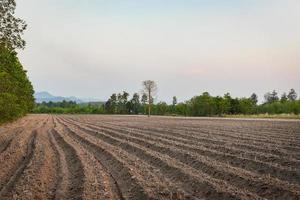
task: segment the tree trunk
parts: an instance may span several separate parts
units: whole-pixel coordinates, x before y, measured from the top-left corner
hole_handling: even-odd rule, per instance
[[[150,117],[151,111],[151,93],[149,89],[149,92],[148,103],[149,101],[148,106],[148,117]]]

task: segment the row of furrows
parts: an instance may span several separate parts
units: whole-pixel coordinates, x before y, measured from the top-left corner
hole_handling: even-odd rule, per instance
[[[115,180],[111,176],[111,175],[95,157],[95,156],[86,150],[81,144],[76,142],[73,138],[69,137],[64,130],[64,127],[60,124],[54,118],[55,129],[51,131],[53,131],[60,135],[66,142],[74,148],[78,157],[82,163],[85,176],[84,183],[83,185],[84,189],[82,196],[82,198],[87,199],[122,199],[118,186],[115,184]],[[61,175],[63,170],[58,170]],[[56,142],[52,142],[54,147]],[[61,163],[61,161],[58,162]]]
[[[269,147],[275,149],[279,147],[280,147],[281,151],[282,151],[287,154],[298,152],[300,149],[299,142],[295,141],[296,140],[291,140],[287,142],[286,141],[282,141],[279,139],[272,139],[274,138],[270,136],[263,139],[256,139],[256,137],[257,136],[246,133],[237,134],[233,131],[221,131],[223,130],[214,131],[211,129],[205,129],[203,128],[196,130],[178,127],[170,129],[169,127],[159,128],[161,126],[151,126],[147,125],[147,129],[151,128],[154,132],[156,130],[160,131],[164,131],[168,132],[176,130],[178,132],[187,132],[193,137],[197,139],[198,138],[202,139],[207,136],[212,136],[218,140],[231,141],[238,141],[239,143],[247,145],[251,140],[251,145],[259,147],[266,144],[267,143]],[[128,125],[132,128],[137,128],[142,129],[146,127]],[[295,154],[299,156],[300,156],[299,152],[298,154]]]
[[[232,142],[227,142],[214,139],[210,139],[206,137],[198,138],[193,137],[188,135],[188,133],[184,133],[176,131],[172,132],[157,131],[157,129],[152,130],[146,129],[128,128],[124,126],[122,129],[123,130],[138,132],[142,132],[147,133],[150,135],[158,135],[167,139],[175,140],[186,144],[197,145],[201,145],[207,148],[213,149],[217,151],[226,152],[235,155],[240,155],[245,158],[252,159],[264,162],[269,162],[275,165],[291,168],[300,168],[300,161],[296,159],[291,158],[287,155],[284,157],[274,154],[264,152],[260,152],[256,150],[251,149],[251,150],[241,148],[232,147]],[[113,127],[118,128],[119,126],[109,124],[103,124],[102,122],[101,126],[108,127]]]
[[[10,132],[15,129],[17,128],[21,128],[19,127],[23,126],[30,121],[31,120],[29,120],[26,118],[22,118],[22,119],[15,122],[11,124],[6,125],[2,125],[0,128],[1,128],[0,131],[0,136],[2,136],[9,132]]]
[[[38,123],[31,122],[30,126],[27,126],[23,133],[19,134],[19,137],[26,140],[26,137],[24,137],[31,128],[35,129],[32,134],[29,138],[27,144],[27,150],[25,154],[21,160],[14,165],[18,168],[11,171],[11,176],[9,180],[3,184],[0,197],[4,199],[12,199],[10,198],[25,199],[31,198],[38,199],[55,199],[62,199],[57,196],[54,196],[50,191],[56,186],[53,186],[53,176],[56,176],[52,169],[53,164],[53,160],[57,155],[50,151],[51,145],[49,136],[46,131],[53,125],[49,123],[49,117],[41,117],[36,120]],[[15,154],[13,150],[10,149],[10,151],[5,153],[11,154],[10,158],[15,158]],[[69,199],[76,199],[74,196],[65,196]],[[70,167],[77,166],[73,163],[69,163]],[[67,193],[76,195],[77,191]],[[20,147],[16,148],[19,148],[26,144],[22,143]],[[63,148],[69,150],[67,147],[63,146]],[[77,170],[82,174],[82,170]],[[80,194],[77,199],[81,199]],[[14,138],[14,140],[18,140],[18,138]],[[78,180],[77,176],[74,180]],[[17,146],[14,143],[14,148]],[[71,188],[72,191],[72,185]]]
[[[159,123],[151,123],[151,120],[150,122],[150,126],[148,127],[157,127],[155,126],[163,127],[167,129],[171,126],[172,126],[172,130],[178,130],[191,132],[202,133],[200,134],[205,133],[207,134],[212,133],[216,136],[218,135],[223,136],[225,133],[225,136],[229,136],[235,138],[239,138],[243,140],[249,140],[249,138],[255,142],[263,142],[268,141],[268,143],[273,142],[274,142],[274,145],[285,145],[289,148],[291,144],[295,147],[291,147],[292,148],[300,149],[299,144],[300,140],[296,140],[298,139],[294,136],[298,136],[295,133],[293,136],[289,135],[282,135],[278,137],[278,133],[280,135],[278,132],[276,136],[271,134],[265,133],[267,135],[262,135],[265,134],[258,131],[261,134],[257,134],[254,132],[249,130],[247,131],[237,131],[234,127],[228,128],[217,128],[213,126],[204,126],[198,127],[200,126],[193,128],[192,126],[191,129],[188,125],[184,125],[180,126],[177,124],[173,124],[166,126],[165,124]],[[271,142],[270,139],[270,135],[273,140]],[[125,125],[127,124],[125,123],[120,123]],[[134,126],[139,126],[138,124]]]
[[[240,134],[245,132],[251,135],[257,136],[258,137],[262,136],[263,137],[267,137],[271,136],[275,138],[282,139],[280,138],[289,140],[291,136],[298,140],[300,140],[300,136],[297,134],[297,130],[299,130],[299,127],[295,126],[296,122],[291,123],[287,124],[286,122],[279,122],[280,126],[273,127],[267,128],[268,123],[264,123],[263,125],[259,125],[255,124],[251,125],[248,124],[244,126],[238,126],[232,125],[232,123],[229,124],[216,127],[215,124],[212,128],[213,131],[217,131],[222,130],[229,132],[233,130],[235,131],[233,132],[241,133]],[[192,127],[190,128],[195,130],[199,129],[199,126],[190,126]],[[181,127],[189,128],[189,126],[184,125]],[[205,128],[209,128],[212,126],[210,125]],[[284,123],[284,128],[279,127],[281,127]]]
[[[186,189],[187,190],[191,193],[190,189],[194,190],[194,186],[193,188],[188,188],[191,187],[190,184],[194,184],[198,187],[204,186],[203,187],[201,193],[206,192],[211,191],[208,189],[212,189],[200,183],[196,184],[194,178],[186,178],[188,177],[184,173],[177,169],[171,166],[170,168],[169,163],[165,163],[159,159],[161,159],[158,155],[158,158],[154,157],[150,157],[150,159],[149,160],[149,155],[142,153],[145,153],[145,151],[139,152],[142,150],[134,149],[136,150],[131,149],[135,147],[130,146],[130,144],[124,144],[122,145],[121,146],[123,151],[128,151],[129,154],[132,154],[132,156],[136,156],[140,159],[144,159],[142,158],[144,157],[148,158],[145,161],[151,165],[155,165],[154,167],[162,166],[162,169],[156,169],[159,170],[165,169],[163,171],[163,175],[166,176],[167,174],[169,180],[172,181],[176,180],[181,179],[181,187]],[[114,143],[112,143],[107,141],[105,141],[114,146],[119,146]],[[68,130],[75,134],[75,132],[70,129]],[[159,161],[160,165],[155,162]],[[176,175],[182,176],[180,177],[176,177]],[[212,191],[214,196],[216,193]],[[195,191],[191,192],[195,195],[194,193]],[[124,146],[124,145],[129,145],[125,147]],[[153,168],[153,167],[154,166],[150,167]],[[188,168],[188,166],[185,167]],[[187,180],[184,179],[189,179]]]
[[[11,144],[14,138],[15,138],[23,132],[25,125],[20,126],[16,127],[15,127],[5,131],[5,132],[0,134],[1,137],[0,142],[0,154],[6,150]],[[38,122],[37,123],[38,125]]]
[[[7,198],[11,191],[13,190],[14,186],[17,182],[21,176],[23,172],[26,168],[27,166],[30,162],[33,156],[34,151],[35,147],[35,142],[37,134],[36,130],[35,132],[34,130],[32,134],[30,137],[27,147],[26,155],[24,155],[23,159],[18,163],[18,167],[16,170],[7,182],[2,185],[0,189],[0,197],[3,198]]]
[[[290,170],[290,167],[286,168],[273,165],[269,163],[247,159],[231,153],[225,153],[220,151],[212,150],[210,146],[206,147],[200,143],[194,144],[189,143],[189,141],[182,141],[178,138],[173,136],[167,136],[153,132],[153,133],[146,132],[146,133],[142,132],[126,130],[126,128],[106,127],[118,131],[122,131],[128,133],[132,133],[137,134],[138,137],[141,134],[145,134],[149,133],[147,139],[151,139],[155,135],[154,139],[174,145],[176,144],[179,148],[183,148],[190,151],[208,156],[215,158],[220,161],[225,161],[230,163],[237,167],[241,167],[251,171],[255,171],[261,173],[268,172],[272,172],[280,178],[284,180],[293,180],[297,181],[299,177],[299,172],[296,170]],[[260,166],[260,169],[257,167]]]
[[[11,169],[11,174],[9,179],[1,181],[0,194],[0,199],[23,198],[29,198],[28,194],[33,198],[43,199],[47,196],[37,196],[37,193],[48,193],[47,199],[82,199],[83,197],[82,190],[83,192],[84,174],[81,162],[72,146],[69,145],[57,132],[53,131],[48,135],[48,139],[40,137],[44,132],[36,131],[40,129],[34,126],[35,129],[29,138],[27,144],[27,149],[22,159],[15,165],[17,169]],[[64,162],[58,162],[59,166],[57,167],[56,180],[52,188],[47,185],[48,181],[45,186],[43,181],[45,174],[42,168],[46,161],[43,157],[48,150],[40,146],[48,140],[53,146],[55,154],[54,157],[64,157],[65,161],[65,166],[60,165]],[[36,184],[40,184],[40,188],[32,188],[29,186],[35,186]],[[61,172],[61,168],[67,168],[66,173]],[[65,183],[65,190],[62,190],[62,183]],[[27,141],[24,134],[20,136],[20,137]],[[61,178],[66,176],[68,180]],[[43,125],[47,124],[46,120],[43,124]],[[10,152],[14,156],[14,151]],[[39,141],[36,140],[39,135]],[[116,200],[121,198],[112,198]],[[36,149],[38,145],[40,149]],[[57,159],[61,161],[61,158]],[[95,193],[97,192],[93,191],[91,192]],[[99,199],[98,197],[93,199]],[[30,131],[27,130],[26,133]],[[26,144],[22,144],[22,146]]]
[[[101,146],[96,145],[90,142],[85,138],[74,132],[70,132],[70,129],[62,123],[60,119],[57,119],[58,123],[65,126],[64,131],[72,138],[77,141],[77,143],[81,145],[94,155],[109,172],[111,176],[115,183],[117,190],[120,191],[119,194],[120,199],[148,199],[148,197],[144,190],[142,186],[140,186],[136,180],[132,178],[132,176],[130,168],[124,164],[121,160],[117,158],[109,151]]]
[[[199,123],[199,119],[195,119],[195,123],[188,119],[188,121],[184,120],[185,121],[174,119],[173,123],[168,120],[163,121],[159,120],[154,123],[165,125],[163,124],[169,124],[169,125],[194,129],[198,129],[200,125],[205,128],[211,128],[216,131],[221,130],[225,130],[230,131],[234,130],[240,133],[242,133],[245,131],[252,133],[256,135],[262,135],[256,133],[261,132],[263,133],[261,134],[267,136],[271,134],[275,136],[278,135],[285,136],[289,134],[294,134],[294,132],[298,127],[294,125],[299,122],[291,121],[275,121],[277,122],[271,121],[253,121],[237,119],[237,120],[215,119],[201,120]]]
[[[13,139],[14,138],[9,138],[5,140],[0,144],[0,154],[6,150],[10,145]]]
[[[203,120],[197,120],[197,123],[193,125],[188,121],[182,121],[175,119],[171,122],[168,120],[163,120],[159,119],[158,121],[154,119],[148,120],[142,120],[138,119],[135,121],[129,118],[130,123],[137,126],[143,124],[148,123],[149,127],[153,127],[157,126],[167,128],[172,127],[172,129],[181,129],[185,131],[190,131],[190,130],[198,132],[202,130],[214,132],[224,131],[228,134],[239,135],[247,135],[251,137],[262,137],[268,139],[271,135],[272,138],[285,139],[289,142],[292,138],[300,141],[300,135],[296,133],[299,132],[299,126],[297,129],[296,122],[292,123],[296,126],[289,126],[286,123],[284,129],[280,129],[280,127],[274,127],[270,129],[265,130],[265,128],[270,122],[266,123],[260,122],[259,126],[254,125],[249,127],[249,122],[247,122],[246,126],[242,126],[242,127],[234,125],[234,121],[219,124],[217,119],[207,121]],[[129,122],[127,120],[120,121],[114,120],[112,121],[122,126]],[[92,117],[86,117],[85,119],[94,120],[98,118]],[[244,121],[239,120],[236,124],[240,124]],[[111,122],[111,120],[101,120],[107,122]],[[281,126],[285,122],[279,122]],[[260,124],[263,123],[263,125]]]
[[[34,187],[39,189],[35,193],[35,195],[42,195],[42,188],[40,188],[45,186],[39,183],[36,175],[34,174],[41,170],[44,161],[45,149],[40,149],[40,144],[41,138],[39,138],[40,132],[45,126],[49,118],[42,118],[34,119],[24,127],[17,133],[11,133],[12,142],[3,153],[4,158],[6,161],[4,166],[6,175],[1,183],[1,198],[5,199],[18,198],[26,198],[25,195],[33,196],[31,195],[34,194],[29,191]]]
[[[200,156],[178,148],[172,143],[159,142],[158,140],[153,140],[153,138],[131,132],[123,133],[122,134],[120,129],[119,132],[110,130],[105,128],[101,128],[89,127],[94,129],[95,131],[87,129],[83,129],[86,131],[90,131],[92,135],[96,131],[102,131],[109,134],[111,136],[139,144],[148,148],[154,151],[160,152],[168,155],[198,170],[204,171],[206,173],[215,178],[229,180],[233,184],[238,187],[240,186],[252,192],[258,193],[262,197],[272,196],[280,199],[281,198],[288,194],[291,197],[295,197],[300,194],[297,190],[299,190],[299,186],[294,189],[292,186],[283,188],[280,184],[289,185],[285,182],[275,180],[274,178],[273,181],[268,181],[268,179],[261,179],[262,177],[258,175],[249,173],[240,169],[236,168],[232,168],[219,162],[210,159],[204,156]],[[94,136],[98,137],[98,134]]]
[[[124,139],[129,139],[130,141],[135,140],[141,141],[145,143],[142,145],[144,145],[150,148],[156,146],[159,142],[162,146],[163,145],[162,149],[159,149],[159,151],[164,151],[163,149],[165,149],[164,147],[168,147],[171,149],[177,149],[178,151],[185,152],[191,154],[193,154],[193,149],[191,152],[191,148],[185,148],[181,144],[174,141],[170,141],[162,140],[158,138],[154,138],[150,136],[147,134],[138,134],[134,131],[128,131],[123,128],[123,127],[118,129],[114,127],[113,128],[105,126],[92,126],[87,124],[86,127],[96,131],[101,131],[111,134],[109,135],[121,134]],[[195,154],[195,155],[203,158],[207,158],[206,157],[201,155],[202,154]],[[174,153],[173,151],[174,156],[176,156],[181,153],[179,152]],[[279,186],[281,184],[286,184],[286,182],[279,182]],[[219,163],[214,160],[213,161],[215,163]],[[223,162],[219,162],[220,164],[224,164]],[[185,156],[189,157],[189,156],[185,154]],[[227,166],[227,163],[226,165],[223,166]],[[190,144],[189,147],[191,147]]]
[[[20,133],[21,133],[26,125],[28,125],[28,122],[30,121],[24,120],[19,120],[18,124],[17,122],[9,126],[2,131],[0,133],[0,153],[4,152],[9,146],[14,138]]]
[[[60,134],[53,129],[50,133],[50,137],[53,145],[54,145],[54,151],[58,153],[59,159],[59,164],[57,172],[58,172],[57,187],[55,193],[55,199],[81,199],[83,192],[84,172],[83,167],[81,161],[75,151],[73,147],[64,140]]]
[[[55,117],[54,123],[47,127],[54,127],[49,133],[47,138],[36,138],[40,133],[37,127],[40,123],[34,124],[30,123],[33,131],[31,135],[26,136],[23,140],[28,142],[24,157],[20,161],[16,169],[12,171],[10,179],[3,182],[0,189],[0,197],[6,199],[10,198],[13,190],[20,184],[32,184],[27,182],[41,180],[28,177],[26,172],[36,168],[37,163],[47,164],[41,156],[46,155],[41,146],[37,149],[37,143],[49,140],[50,144],[46,148],[53,147],[52,152],[56,167],[54,184],[49,192],[49,199],[100,199],[95,197],[96,193],[106,196],[102,199],[195,199],[199,198],[212,199],[258,199],[262,198],[281,199],[297,199],[300,195],[298,161],[292,157],[279,161],[281,155],[263,154],[265,155],[241,149],[226,147],[225,143],[220,144],[218,139],[205,140],[206,137],[197,135],[196,131],[191,137],[178,130],[174,132],[168,128],[162,128],[130,127],[127,122],[121,127],[109,121],[94,125],[95,119],[81,118],[67,117]],[[5,136],[0,146],[0,152],[12,151],[12,142],[18,138],[13,139],[12,133],[9,137]],[[295,148],[289,148],[291,152],[297,150],[297,144]],[[105,193],[99,193],[100,185]],[[48,120],[44,120],[41,125],[46,125]],[[256,155],[258,160],[250,160]],[[44,173],[37,170],[32,173]],[[86,188],[95,188],[95,192]],[[90,178],[94,172],[95,179]],[[88,190],[95,194],[87,194]],[[96,181],[93,187],[92,179]],[[275,175],[266,175],[267,172]],[[26,182],[21,181],[30,178]],[[291,169],[286,166],[292,165]],[[233,138],[227,140],[232,142]],[[271,145],[270,150],[275,147]]]
[[[223,133],[219,133],[208,128],[202,128],[196,131],[192,131],[188,129],[183,129],[179,127],[170,129],[169,127],[160,128],[156,124],[152,126],[147,123],[147,127],[144,127],[129,125],[130,122],[126,123],[121,123],[123,128],[123,126],[126,126],[131,128],[142,129],[147,129],[147,130],[151,129],[151,131],[156,132],[154,131],[172,132],[172,134],[180,133],[184,132],[188,132],[190,134],[186,134],[185,137],[189,137],[198,140],[196,139],[204,140],[206,139],[211,140],[216,143],[220,143],[222,141],[221,140],[225,142],[234,142],[234,144],[239,144],[246,148],[255,148],[260,151],[262,145],[268,144],[268,148],[270,148],[271,153],[278,154],[280,155],[283,154],[289,155],[294,154],[299,160],[300,158],[300,154],[294,153],[297,152],[294,147],[292,147],[289,145],[285,146],[286,149],[283,149],[284,145],[280,144],[275,145],[271,143],[272,137],[271,138],[270,136],[268,141],[263,143],[260,142],[258,143],[252,140],[255,139],[253,135],[250,135],[248,139],[241,140],[242,136],[236,137],[238,136],[232,136],[231,137],[230,132]],[[115,122],[107,122],[105,123],[111,124],[115,124]],[[206,138],[208,137],[215,137],[213,138]],[[251,141],[251,144],[249,144],[249,141]],[[142,123],[140,124],[144,124],[146,123]]]
[[[3,188],[11,188],[11,184],[17,182],[14,180],[18,179],[18,174],[23,172],[21,171],[26,168],[26,164],[31,157],[33,152],[32,150],[35,145],[36,131],[43,121],[39,122],[36,120],[32,120],[27,126],[26,131],[25,129],[17,133],[13,132],[7,137],[13,139],[7,144],[6,144],[0,155],[0,165],[2,169],[0,173],[0,190],[3,190],[3,193],[7,194],[7,189]]]
[[[108,166],[107,170],[110,172],[111,176],[114,177],[115,182],[121,189],[125,199],[133,199],[146,198],[146,197],[139,197],[139,192],[143,190],[146,195],[147,199],[193,199],[195,198],[187,194],[181,189],[184,185],[173,184],[172,180],[167,180],[161,179],[164,175],[135,156],[125,151],[120,151],[120,149],[116,146],[111,145],[100,140],[79,130],[72,132],[68,126],[64,132],[68,133],[72,137],[78,142],[79,146],[83,144],[84,147],[96,156],[99,161],[105,166]],[[126,183],[139,186],[140,187],[130,189]],[[119,170],[126,175],[116,174]],[[103,151],[108,153],[110,155],[102,155]],[[74,133],[82,137],[74,136]],[[117,166],[114,162],[118,163],[122,163],[121,165],[117,164]],[[66,126],[63,122],[59,124]],[[154,175],[153,170],[156,170]],[[129,194],[128,191],[132,191]]]
[[[291,151],[300,149],[300,140],[295,137],[298,135],[284,135],[286,136],[278,135],[274,135],[266,133],[266,135],[263,135],[263,132],[257,131],[261,134],[256,134],[252,131],[243,130],[245,131],[243,132],[239,132],[233,128],[231,130],[225,129],[213,129],[215,128],[209,129],[210,128],[206,129],[201,128],[196,129],[180,128],[179,126],[179,129],[185,131],[189,131],[197,133],[201,133],[212,134],[220,136],[225,136],[229,137],[233,139],[239,139],[245,141],[251,140],[254,144],[255,143],[259,144],[267,142],[271,145],[274,146],[281,146],[281,147]]]
[[[51,151],[51,146],[47,132],[48,129],[52,126],[50,122],[50,117],[46,115],[43,116],[38,116],[38,118],[41,122],[44,118],[45,120],[40,128],[36,127],[36,131],[35,148],[30,163],[23,172],[10,195],[15,199],[49,199],[50,195],[49,192],[53,184],[55,177],[54,162],[55,155],[53,151]]]
[[[270,146],[267,142],[262,146],[261,144],[257,144],[253,143],[250,139],[247,143],[243,141],[236,139],[230,139],[225,136],[223,137],[215,137],[215,134],[211,133],[201,134],[197,134],[192,132],[186,131],[187,132],[176,130],[178,129],[167,130],[158,127],[152,128],[154,127],[141,127],[125,126],[121,126],[138,131],[142,131],[147,132],[150,134],[156,133],[160,133],[188,142],[194,143],[200,142],[217,148],[223,148],[222,152],[223,151],[228,149],[228,147],[225,147],[230,145],[229,149],[231,150],[235,149],[240,152],[241,155],[243,151],[247,154],[252,153],[252,157],[255,158],[262,156],[264,157],[264,160],[269,160],[272,162],[276,162],[276,158],[279,162],[286,161],[286,165],[290,166],[290,162],[294,162],[294,164],[299,165],[300,161],[300,155],[297,151],[289,152],[282,150],[280,146]],[[101,125],[104,124],[118,126],[110,123],[102,123]]]
[[[130,140],[122,139],[113,137],[109,135],[93,131],[89,131],[85,130],[85,133],[93,136],[98,138],[103,141],[112,145],[117,146],[123,150],[121,151],[126,151],[131,154],[138,157],[145,162],[163,172],[166,177],[174,181],[182,184],[186,192],[190,193],[194,196],[202,198],[215,199],[222,199],[226,198],[231,199],[238,199],[259,198],[258,196],[246,190],[234,187],[223,180],[216,179],[202,172],[167,155],[150,149],[139,144],[135,143]],[[69,130],[75,134],[77,133],[69,127]],[[67,126],[71,125],[63,122]],[[79,128],[81,126],[75,125]]]

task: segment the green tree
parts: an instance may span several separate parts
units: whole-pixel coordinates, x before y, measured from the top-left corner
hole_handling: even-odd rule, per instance
[[[113,93],[107,101],[106,101],[105,105],[105,109],[107,113],[111,114],[115,114],[117,111],[117,96],[114,92],[114,95]]]
[[[137,114],[139,113],[140,107],[141,106],[140,102],[140,98],[138,93],[134,93],[132,99],[130,101],[131,108],[131,112],[129,113]]]
[[[10,49],[8,50],[13,50],[17,48],[19,48],[23,49],[25,46],[25,42],[22,38],[23,33],[26,28],[26,24],[23,20],[18,18],[14,16],[16,5],[15,0],[1,0],[0,3],[0,42],[4,47]]]
[[[288,99],[292,101],[296,100],[297,98],[297,94],[294,89],[291,89],[287,96]]]
[[[289,99],[288,98],[285,92],[284,92],[281,97],[280,100],[281,102],[285,102]]]
[[[175,107],[177,103],[177,97],[175,96],[173,96],[172,105]]]
[[[25,42],[21,36],[26,28],[26,25],[24,21],[15,17],[14,15],[16,4],[14,0],[1,0],[0,3],[0,117],[0,123],[6,121],[15,119],[24,115],[32,109],[34,105],[33,88],[29,80],[23,67],[19,61],[15,49],[25,47]]]
[[[258,97],[254,92],[250,97],[250,98],[254,105],[257,105],[258,101]]]
[[[191,106],[192,115],[197,116],[210,116],[215,114],[216,106],[216,105],[213,99],[208,92],[204,92],[202,95],[193,97],[190,101],[190,108]]]
[[[271,93],[269,92],[264,95],[265,101],[267,103],[272,103],[278,101],[279,99],[279,98],[277,93],[274,89]]]
[[[0,121],[12,120],[24,115],[32,109],[34,105],[34,101],[33,94],[34,93],[33,88],[30,82],[27,77],[26,72],[23,68],[17,57],[16,52],[7,48],[3,45],[0,45],[0,94],[1,94],[0,98],[0,102],[1,106],[0,113],[1,118]]]
[[[126,107],[128,100],[129,93],[128,93],[124,91],[123,91],[122,95],[120,92],[117,96],[117,105],[118,107],[117,111],[118,109],[117,113],[124,114],[128,113],[127,112],[127,108]]]

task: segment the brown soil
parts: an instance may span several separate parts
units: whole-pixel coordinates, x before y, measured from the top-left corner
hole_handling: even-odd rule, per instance
[[[0,127],[0,199],[117,199],[210,199],[214,200],[229,199],[291,199],[300,200],[300,121],[276,120],[251,120],[196,118],[184,118],[129,116],[76,115],[29,115],[13,123]]]

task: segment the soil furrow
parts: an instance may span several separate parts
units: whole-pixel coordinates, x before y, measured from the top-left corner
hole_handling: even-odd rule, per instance
[[[198,146],[196,147],[189,145],[181,144],[177,144],[173,141],[169,141],[164,139],[158,138],[154,138],[160,141],[162,141],[180,148],[203,155],[211,157],[218,161],[227,163],[232,165],[236,167],[240,167],[250,171],[254,171],[260,174],[264,174],[268,173],[283,180],[290,181],[299,184],[300,176],[300,172],[296,170],[283,169],[276,166],[272,166],[267,163],[251,160],[233,155],[223,152],[214,151],[205,147]],[[80,129],[84,128],[79,126]],[[136,133],[132,133],[130,134],[134,134]]]
[[[225,133],[217,133],[210,130],[206,131],[202,129],[197,132],[193,132],[189,130],[185,130],[175,129],[165,129],[157,127],[153,128],[154,127],[140,127],[129,125],[123,125],[126,127],[137,130],[147,131],[152,133],[161,133],[186,139],[188,140],[205,142],[214,144],[219,145],[223,145],[227,143],[237,144],[242,145],[242,148],[246,148],[246,150],[249,145],[251,149],[255,148],[255,151],[261,152],[265,152],[265,149],[261,149],[262,144],[266,145],[266,142],[257,142],[251,138],[249,138],[246,140],[241,140],[241,137],[235,137],[229,136]],[[296,153],[297,148],[290,147],[290,143],[285,145],[285,146],[280,143],[276,143],[278,145],[270,144],[270,137],[267,142],[268,148],[275,149],[275,151],[271,151],[267,153],[274,154],[280,156],[286,156],[290,157],[291,154],[295,154],[295,158],[300,159],[300,154]],[[104,123],[107,124],[113,124],[111,123]],[[235,146],[238,147],[240,146]]]
[[[11,138],[9,139],[8,139],[4,141],[0,144],[0,153],[4,152],[10,145],[13,139]]]
[[[87,149],[95,155],[99,162],[105,167],[106,171],[108,171],[115,183],[117,188],[117,192],[118,192],[121,199],[149,199],[147,195],[144,191],[142,187],[133,179],[129,169],[121,162],[116,158],[107,150],[88,141],[84,138],[80,136],[68,129],[72,134],[68,135],[76,140]]]
[[[168,131],[164,131],[155,129],[153,130],[150,128],[138,128],[130,126],[122,126],[122,129],[126,129],[130,131],[139,132],[139,131],[146,132],[150,135],[160,136],[164,138],[174,140],[188,144],[196,145],[200,144],[213,149],[219,151],[238,154],[238,155],[243,154],[243,156],[249,156],[250,159],[255,159],[260,160],[264,162],[270,162],[276,164],[277,160],[277,164],[293,168],[299,168],[300,164],[300,160],[299,160],[293,158],[293,155],[288,153],[278,152],[280,148],[266,149],[262,149],[260,144],[259,147],[248,144],[243,144],[239,141],[235,141],[229,140],[227,141],[223,139],[217,140],[210,137],[214,134],[209,134],[205,136],[197,136],[189,135],[189,132],[185,133],[174,130],[172,132]],[[107,123],[101,123],[100,125],[104,127],[108,125]],[[120,126],[108,124],[111,126],[120,127]],[[97,124],[96,122],[92,124]],[[299,156],[300,159],[300,153]]]
[[[157,153],[151,153],[150,149],[146,150],[140,145],[136,145],[128,141],[124,142],[121,140],[115,139],[109,136],[91,131],[92,132],[86,132],[112,145],[116,145],[120,147],[125,151],[137,156],[141,159],[147,162],[154,167],[159,168],[163,170],[164,174],[174,181],[183,182],[185,186],[186,191],[190,193],[199,198],[216,199],[241,199],[247,199],[246,196],[256,196],[244,190],[236,196],[236,189],[220,180],[217,180],[200,173],[199,171],[196,171],[185,165],[183,169],[181,164],[178,166],[173,166],[179,164],[175,160],[169,157],[166,157],[161,154]],[[190,175],[191,171],[184,171],[185,168],[190,168],[194,173]],[[205,190],[206,191],[215,191],[210,194],[206,194]],[[227,185],[226,189],[225,190],[224,185]],[[70,131],[75,132],[70,129]],[[221,184],[223,187],[222,189]],[[258,196],[255,197],[258,198]]]
[[[148,134],[164,138],[169,140],[176,141],[186,144],[196,145],[198,146],[199,144],[205,147],[205,148],[209,148],[221,152],[226,152],[233,155],[241,156],[245,158],[252,159],[268,163],[269,161],[273,165],[281,166],[291,168],[300,168],[300,160],[296,160],[292,158],[279,156],[277,155],[266,153],[262,153],[252,150],[247,150],[240,148],[236,148],[228,145],[230,143],[220,142],[216,142],[213,140],[205,138],[202,138],[198,141],[193,138],[188,138],[190,139],[185,138],[183,133],[176,135],[176,133],[164,133],[160,134],[157,132],[154,133],[147,130],[133,129],[124,127],[120,128],[116,126],[112,125],[105,125],[98,125],[101,127],[107,128],[119,131],[120,130],[125,131],[130,133],[134,132],[138,134],[139,132],[146,133],[150,133]],[[91,124],[90,122],[86,124]]]
[[[119,188],[116,186],[115,181],[111,176],[107,170],[105,170],[103,165],[96,159],[94,155],[87,151],[82,145],[72,138],[67,135],[64,130],[64,127],[57,123],[56,119],[54,122],[56,126],[56,130],[76,151],[79,157],[83,164],[85,175],[84,192],[84,196],[83,194],[84,199],[122,199],[122,197]]]
[[[259,142],[266,142],[270,143],[275,142],[275,144],[281,144],[285,142],[289,147],[290,142],[294,142],[290,136],[287,141],[279,141],[282,139],[274,137],[277,139],[270,141],[270,137],[258,138],[255,137],[260,137],[262,136],[255,134],[257,133],[249,133],[246,131],[236,132],[235,128],[233,128],[229,130],[222,128],[216,128],[213,126],[207,126],[209,127],[204,126],[198,127],[194,129],[192,128],[188,128],[186,124],[182,124],[182,126],[178,126],[178,124],[174,124],[170,130],[170,124],[166,123],[168,126],[160,123],[158,124],[152,124],[154,125],[148,124],[150,125],[146,128],[150,128],[154,130],[158,127],[168,130],[177,131],[175,130],[182,131],[188,131],[189,133],[198,135],[205,134],[212,134],[215,136],[235,138],[237,137],[241,140],[249,141],[247,140],[250,139]],[[132,124],[130,125],[134,128],[143,128],[140,126],[144,124]],[[115,122],[104,122],[107,123],[117,125],[113,123]],[[128,124],[124,123],[123,122],[122,126],[126,126]]]
[[[244,179],[234,172],[229,174],[221,169],[227,165],[220,166],[218,170],[214,169],[216,161],[208,162],[204,163],[205,157],[202,156],[200,160],[198,159],[196,155],[193,155],[187,151],[183,151],[182,149],[178,149],[171,144],[166,146],[166,143],[161,143],[165,146],[158,145],[159,142],[147,137],[143,140],[143,136],[138,134],[136,138],[129,135],[134,135],[134,133],[123,134],[119,132],[113,132],[109,130],[108,133],[111,135],[125,140],[128,139],[132,142],[139,144],[154,151],[166,154],[171,157],[175,158],[184,163],[191,166],[196,169],[203,171],[213,177],[220,179],[227,180],[234,184],[238,187],[246,188],[250,191],[254,192],[263,197],[272,197],[272,199],[282,199],[287,195],[291,197],[296,198],[300,193],[295,190],[294,189],[295,193],[288,190],[284,189],[279,185],[277,187],[274,185],[269,185],[265,182],[260,179],[252,180],[254,179]],[[266,188],[263,190],[260,188]]]
[[[201,199],[212,200],[231,200],[235,199],[250,200],[270,199],[279,200],[300,200],[300,120],[265,120],[175,117],[108,115],[66,115],[30,114],[16,121],[0,126],[0,200],[21,199],[25,200],[38,199],[48,199],[127,200],[151,199],[156,200],[197,200]]]
[[[58,177],[58,186],[56,190],[55,199],[82,199],[84,178],[84,173],[82,164],[75,150],[63,139],[59,133],[52,129],[51,134],[53,137],[53,143],[55,146],[56,150],[59,154],[60,159],[59,164],[60,164]]]
[[[1,188],[0,193],[0,197],[2,198],[6,198],[9,193],[13,190],[14,186],[19,179],[21,175],[27,166],[30,162],[35,148],[35,142],[37,134],[36,130],[35,132],[34,130],[29,141],[27,145],[27,150],[26,154],[18,165],[19,166],[18,168],[8,182]]]

